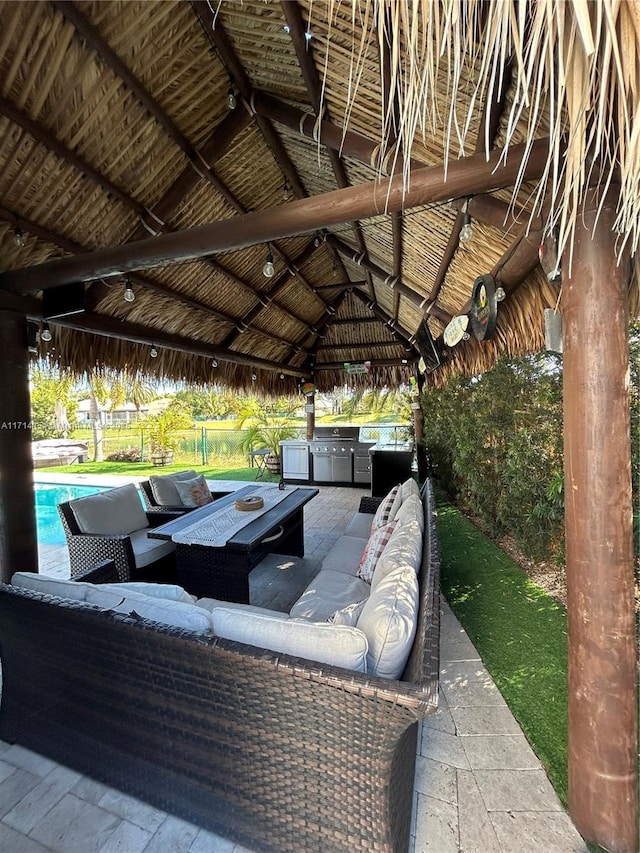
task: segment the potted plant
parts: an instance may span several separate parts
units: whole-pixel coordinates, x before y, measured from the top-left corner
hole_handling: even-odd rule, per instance
[[[157,415],[150,416],[142,422],[142,430],[148,445],[150,458],[154,466],[165,466],[173,463],[174,454],[179,445],[179,432],[193,426],[192,419],[183,412],[170,408]]]
[[[295,425],[282,419],[270,418],[267,414],[257,416],[255,423],[249,425],[243,437],[241,444],[242,449],[247,452],[254,450],[264,449],[269,451],[265,461],[267,469],[270,473],[277,475],[281,474],[280,441],[297,437],[298,431]]]

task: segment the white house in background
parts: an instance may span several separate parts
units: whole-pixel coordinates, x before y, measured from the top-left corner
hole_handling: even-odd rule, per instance
[[[165,397],[143,404],[139,413],[134,403],[126,402],[111,412],[109,401],[104,405],[99,405],[99,410],[102,426],[119,426],[133,424],[140,419],[150,415],[158,414],[167,408],[173,399]],[[79,426],[91,426],[90,410],[91,406],[89,399],[78,402],[77,421]]]

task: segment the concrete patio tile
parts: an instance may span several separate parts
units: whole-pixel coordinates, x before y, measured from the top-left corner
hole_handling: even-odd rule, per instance
[[[71,785],[50,778],[55,774],[51,774],[48,778],[42,781],[34,787],[11,809],[5,814],[3,819],[5,823],[14,829],[28,835],[36,825],[68,792]]]
[[[432,798],[442,800],[449,803],[456,804],[458,798],[456,768],[422,756],[417,756],[416,761],[415,784],[415,790]]]
[[[432,729],[436,729],[454,735],[456,731],[455,723],[445,699],[441,696],[437,710],[425,718],[422,722],[423,729],[427,728]]]
[[[491,812],[491,820],[498,838],[505,853],[512,851],[520,853],[538,853],[542,851],[563,851],[563,853],[588,853],[588,847],[566,814],[555,812]]]
[[[455,805],[419,794],[416,827],[415,853],[459,853],[458,811]]]
[[[55,762],[17,744],[14,744],[2,754],[2,760],[28,771],[43,778],[58,766]]]
[[[463,707],[494,706],[506,707],[506,703],[499,690],[492,681],[485,681],[469,682],[457,681],[455,682],[442,682],[442,689],[447,699],[450,708]]]
[[[144,853],[166,853],[170,851],[174,853],[188,853],[190,847],[199,831],[196,826],[173,816],[168,816],[154,835],[145,849]]]
[[[446,662],[441,665],[440,672],[440,683],[442,687],[444,684],[469,683],[489,683],[493,684],[493,680],[480,659],[468,661],[460,661]]]
[[[16,768],[15,766],[4,761],[0,760],[0,784],[13,773],[15,772]]]
[[[234,843],[204,829],[200,829],[189,849],[188,853],[233,853],[235,848]]]
[[[434,729],[424,729],[423,734],[421,752],[422,756],[449,766],[461,769],[470,769],[469,762],[459,737]]]
[[[527,770],[539,768],[539,761],[524,735],[492,735],[488,736],[468,736],[462,738],[463,747],[472,769],[495,770],[499,769],[512,770]]]
[[[465,707],[451,707],[451,712],[459,735],[493,735],[521,734],[521,730],[506,704],[505,706]]]
[[[152,837],[152,833],[146,830],[141,827],[127,821],[122,821],[100,849],[98,853],[143,853]]]
[[[10,853],[50,853],[50,851],[35,840],[17,832],[0,821],[0,850]]]
[[[71,788],[71,793],[77,797],[87,802],[98,805],[100,800],[103,796],[111,791],[109,787],[97,781],[84,776],[81,776],[78,782]]]
[[[462,637],[454,642],[449,641],[441,642],[440,651],[440,658],[441,662],[465,661],[480,661],[479,655],[470,640],[466,637]]]
[[[458,799],[458,816],[460,843],[460,851],[481,851],[481,853],[501,853],[501,847],[474,776],[472,772],[457,770]]]
[[[34,788],[40,783],[41,779],[34,774],[16,767],[13,772],[4,779],[0,785],[0,818],[2,818]]]
[[[60,802],[56,804],[40,822],[32,830],[31,837],[58,853],[98,853],[119,824],[120,819],[90,803],[83,801],[71,794],[67,794]]]
[[[147,830],[152,834],[161,826],[166,817],[166,813],[134,797],[112,789],[107,789],[100,798],[97,805],[124,820]]]
[[[561,812],[562,807],[543,769],[534,770],[475,770],[474,775],[488,811]]]

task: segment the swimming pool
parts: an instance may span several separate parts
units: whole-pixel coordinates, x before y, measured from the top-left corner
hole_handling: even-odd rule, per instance
[[[90,486],[71,484],[52,484],[35,482],[34,486],[36,502],[37,536],[39,544],[60,545],[66,542],[64,533],[57,509],[57,504],[74,499],[104,491],[111,487]]]

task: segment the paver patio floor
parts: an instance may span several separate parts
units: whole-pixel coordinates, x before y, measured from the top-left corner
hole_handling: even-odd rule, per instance
[[[440,699],[439,711],[424,720],[419,734],[410,853],[457,853],[461,851],[500,853],[587,853],[587,848],[562,807],[543,770],[473,646],[447,604],[442,599]],[[246,849],[94,781],[18,746],[0,742],[0,850],[17,853],[252,853]],[[318,496],[305,507],[305,557],[301,559],[270,555],[250,574],[251,602],[267,607],[287,610],[316,572],[323,557],[342,532],[364,493],[361,489],[322,487]],[[46,546],[40,550],[40,572],[69,577],[66,547]]]

